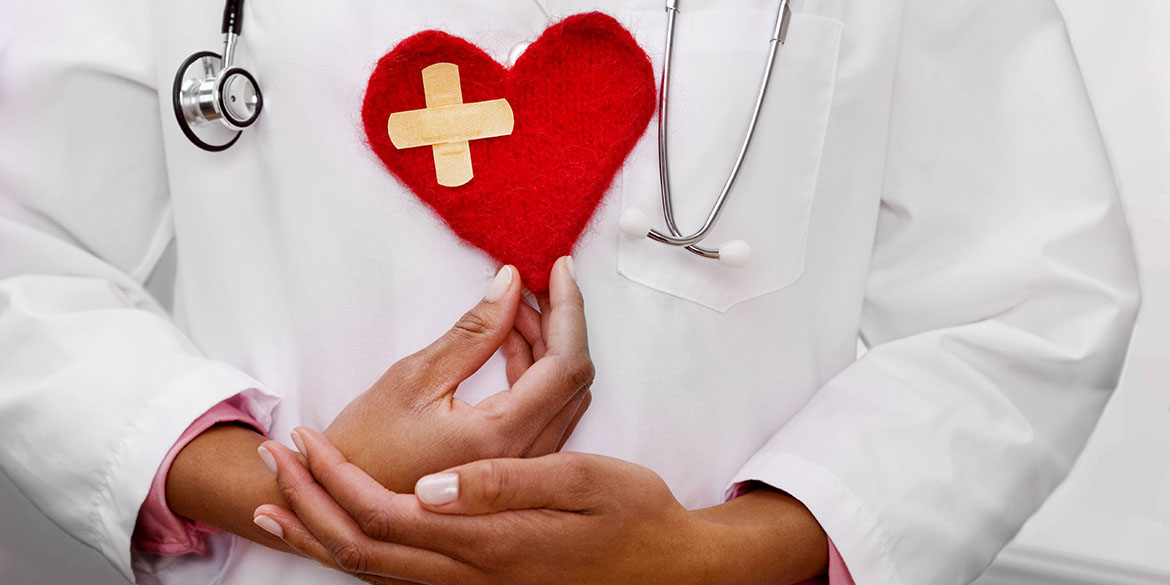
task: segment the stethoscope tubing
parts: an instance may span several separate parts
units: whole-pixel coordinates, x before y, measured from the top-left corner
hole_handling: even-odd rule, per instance
[[[658,137],[660,185],[663,213],[670,234],[665,234],[656,229],[651,229],[647,236],[658,242],[684,247],[691,252],[704,257],[718,259],[719,251],[695,245],[705,238],[716,223],[725,206],[728,197],[737,179],[756,130],[774,68],[779,46],[785,42],[790,15],[789,0],[781,0],[774,29],[769,42],[770,48],[750,121],[736,159],[721,191],[701,227],[696,232],[684,236],[678,226],[675,218],[669,168],[668,143],[668,124],[670,76],[672,61],[675,23],[678,12],[678,0],[668,0],[666,7],[668,13],[664,61],[662,73],[659,106]]]

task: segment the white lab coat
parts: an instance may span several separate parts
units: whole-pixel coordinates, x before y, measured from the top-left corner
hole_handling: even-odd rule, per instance
[[[735,481],[759,479],[801,498],[826,528],[861,584],[960,584],[975,577],[1065,474],[1117,380],[1138,301],[1129,240],[1110,166],[1059,10],[1053,2],[799,0],[754,149],[712,242],[743,237],[755,248],[752,265],[737,271],[646,240],[627,239],[615,227],[623,206],[658,214],[655,133],[649,131],[627,161],[575,250],[597,373],[593,405],[567,447],[619,457],[654,468],[689,508],[716,505]],[[261,119],[229,152],[208,154],[187,143],[173,119],[169,92],[174,69],[192,51],[217,48],[220,3],[130,0],[9,1],[0,12],[0,467],[51,519],[144,583],[319,584],[350,582],[347,577],[225,535],[213,538],[209,557],[155,558],[129,550],[135,517],[162,457],[192,419],[225,398],[245,391],[278,441],[296,424],[321,428],[390,364],[431,341],[478,299],[497,266],[457,238],[382,166],[365,144],[359,108],[377,58],[410,34],[435,27],[468,39],[499,59],[563,16],[598,8],[620,19],[660,68],[665,17],[660,0],[557,0],[518,2],[247,3],[240,63],[256,73],[267,100]],[[734,157],[763,63],[775,1],[687,0],[680,20],[672,111],[672,151],[680,222],[692,227],[706,212]],[[161,309],[141,286],[172,240],[178,256],[174,313]],[[462,386],[463,395],[474,401],[504,386],[498,359]],[[859,334],[870,350],[856,357]]]

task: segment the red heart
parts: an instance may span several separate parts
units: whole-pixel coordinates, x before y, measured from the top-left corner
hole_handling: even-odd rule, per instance
[[[655,111],[656,87],[651,61],[629,33],[613,18],[597,12],[572,16],[550,28],[526,50],[510,71],[468,41],[437,31],[425,31],[403,41],[379,61],[367,88],[362,114],[370,145],[386,166],[424,202],[434,209],[458,236],[502,262],[516,265],[530,290],[547,291],[549,272],[556,259],[570,252],[626,157],[644,132]],[[510,136],[470,141],[474,178],[463,186],[451,188],[438,185],[431,147],[396,150],[389,138],[386,124],[391,113],[426,108],[421,70],[440,61],[459,66],[464,104],[506,98],[514,111],[515,127]]]

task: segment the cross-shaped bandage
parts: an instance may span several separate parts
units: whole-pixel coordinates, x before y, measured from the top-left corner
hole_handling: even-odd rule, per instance
[[[399,150],[427,146],[432,146],[438,185],[456,187],[468,183],[474,176],[468,141],[510,135],[515,127],[512,109],[505,99],[463,104],[458,66],[450,63],[439,63],[423,68],[422,74],[427,108],[393,113],[388,119],[388,133],[393,145]]]

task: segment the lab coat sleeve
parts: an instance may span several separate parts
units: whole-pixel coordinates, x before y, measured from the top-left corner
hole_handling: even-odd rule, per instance
[[[907,0],[895,83],[883,194],[860,329],[869,351],[833,378],[749,460],[733,481],[760,480],[792,494],[811,510],[835,542],[857,583],[872,585],[956,585],[974,580],[1065,476],[1117,383],[1138,305],[1137,278],[1129,236],[1109,161],[1059,9],[1051,2]]]
[[[238,369],[205,356],[145,291],[143,284],[172,236],[149,21],[150,8],[145,0],[41,1],[0,2],[0,468],[41,511],[69,533],[102,553],[131,580],[131,537],[138,510],[166,453],[190,423],[217,403],[241,393],[261,411],[270,413],[276,400],[255,380]]]

